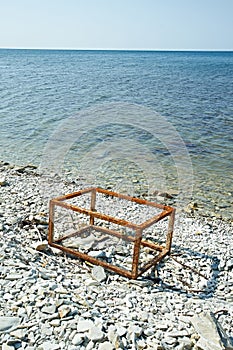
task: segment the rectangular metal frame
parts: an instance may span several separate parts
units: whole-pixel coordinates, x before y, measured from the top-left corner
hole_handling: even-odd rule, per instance
[[[49,209],[49,223],[48,242],[50,246],[63,250],[65,252],[75,256],[91,263],[102,266],[105,268],[132,279],[135,279],[163,259],[166,255],[170,254],[174,224],[175,210],[173,207],[162,205],[142,199],[121,194],[100,188],[92,187],[55,198],[50,200]],[[114,265],[70,248],[63,246],[60,244],[63,240],[73,236],[78,235],[88,227],[90,227],[97,231],[120,238],[133,244],[133,254],[132,267],[131,271]],[[98,212],[95,209],[97,192],[109,196],[116,197],[139,204],[153,207],[161,209],[162,212],[150,218],[141,224],[138,224]],[[75,233],[64,236],[61,238],[54,240],[54,218],[55,206],[59,206],[89,216],[89,225],[85,228],[83,228]],[[167,234],[165,246],[152,243],[143,239],[143,230],[167,217],[169,217]],[[135,231],[135,235],[126,235],[117,231],[95,225],[95,218],[108,222],[133,229]],[[145,264],[139,269],[139,261],[140,249],[142,246],[150,248],[152,250],[159,252],[159,254]],[[90,209],[86,209],[78,206],[67,203],[65,201],[84,194],[89,193],[91,194],[90,203]]]

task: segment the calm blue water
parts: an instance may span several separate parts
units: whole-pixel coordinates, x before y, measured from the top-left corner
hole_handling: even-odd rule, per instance
[[[38,50],[9,50],[1,49],[0,54],[0,118],[1,122],[0,139],[0,159],[18,164],[32,163],[39,165],[47,142],[52,135],[66,119],[87,109],[98,110],[98,106],[113,103],[126,103],[139,105],[153,110],[165,118],[177,131],[184,142],[191,158],[194,176],[194,200],[198,196],[205,204],[214,206],[219,210],[232,210],[233,176],[233,52],[143,52],[121,51],[60,51]],[[131,134],[135,132],[135,142],[140,141],[140,136],[144,140],[143,147],[147,147],[146,156],[154,152],[167,178],[167,187],[175,188],[176,171],[168,150],[162,144],[150,142],[150,135],[131,128]],[[108,118],[108,125],[93,132],[92,145],[89,137],[82,136],[82,147],[93,147],[100,141],[108,141],[107,146],[111,143],[111,133],[118,133],[122,140],[128,138],[130,130],[126,127],[122,129],[117,124],[117,115]],[[81,150],[78,145],[73,145],[65,161],[72,171],[74,164],[81,154]],[[130,177],[136,174],[135,166],[130,167],[122,163],[125,172],[130,171]],[[113,172],[112,165],[108,164],[103,172],[108,176]],[[93,111],[93,126],[98,118]],[[145,127],[150,124],[145,115]],[[160,121],[158,116],[158,126]]]

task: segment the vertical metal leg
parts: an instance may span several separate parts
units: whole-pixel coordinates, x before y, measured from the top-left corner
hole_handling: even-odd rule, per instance
[[[136,238],[134,244],[133,258],[132,267],[132,278],[135,279],[137,278],[138,274],[138,267],[140,251],[140,247],[142,236],[142,230],[137,230],[136,233]]]
[[[172,238],[174,226],[175,214],[175,209],[173,209],[170,216],[169,215],[168,230],[166,245],[166,248],[170,254],[171,248]]]
[[[91,211],[95,211],[96,197],[96,191],[94,188],[91,193],[91,203],[90,207]],[[94,218],[91,214],[90,217],[90,225],[94,225]]]
[[[53,242],[54,226],[54,204],[52,200],[50,200],[49,205],[49,227],[48,240],[48,244],[54,243]]]

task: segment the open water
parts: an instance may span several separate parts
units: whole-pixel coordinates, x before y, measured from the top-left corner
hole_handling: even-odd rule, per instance
[[[20,165],[31,163],[39,166],[47,158],[47,164],[54,162],[53,155],[61,154],[63,170],[77,178],[88,176],[88,171],[95,172],[98,185],[107,186],[120,190],[120,184],[127,183],[133,186],[144,187],[144,180],[150,187],[150,180],[155,173],[154,185],[163,190],[179,190],[179,173],[182,169],[182,159],[186,158],[183,166],[186,170],[190,188],[189,201],[197,202],[201,212],[214,213],[229,219],[232,217],[233,171],[233,52],[154,52],[132,51],[73,51],[51,50],[12,50],[0,49],[0,159]],[[66,151],[62,150],[63,134],[67,128],[67,136],[73,139]],[[167,142],[161,135],[161,128],[169,130]],[[51,147],[56,149],[56,153],[51,152]],[[164,180],[160,183],[159,176]],[[173,152],[171,144],[173,140]]]

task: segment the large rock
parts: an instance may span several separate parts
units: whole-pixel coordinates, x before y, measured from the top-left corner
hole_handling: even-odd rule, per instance
[[[15,328],[19,325],[20,321],[21,320],[17,317],[0,317],[0,333],[3,332],[8,332]]]
[[[208,313],[203,312],[197,316],[191,317],[191,322],[193,326],[199,335],[200,337],[196,345],[198,349],[203,350],[233,350],[233,346],[229,338],[224,331],[212,312]]]

